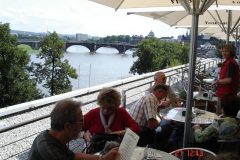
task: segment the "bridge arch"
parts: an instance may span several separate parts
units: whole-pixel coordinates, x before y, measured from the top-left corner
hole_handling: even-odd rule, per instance
[[[75,49],[77,50],[81,50],[83,52],[90,52],[90,49],[83,45],[72,45],[67,48],[65,48],[65,51],[76,52]]]
[[[90,50],[90,52],[94,53],[98,48],[103,47],[109,46],[117,49],[119,53],[125,53],[125,51],[131,48],[136,48],[136,45],[134,45],[126,43],[102,43],[86,42],[72,41],[74,42],[68,41],[70,42],[65,42],[65,51],[71,46],[75,45],[79,45],[84,46]],[[25,44],[31,46],[33,50],[34,49],[38,50],[40,47],[40,41],[38,40],[20,40],[16,43],[19,44]]]
[[[117,54],[120,52],[115,48],[111,47],[107,46],[108,47],[99,47],[97,50],[96,48],[96,52],[101,54],[102,53],[106,53]],[[111,51],[108,51],[109,50]]]
[[[105,46],[100,46],[96,47],[96,52],[104,48],[110,48],[117,51],[117,53],[120,53],[118,49],[114,47],[107,45]]]

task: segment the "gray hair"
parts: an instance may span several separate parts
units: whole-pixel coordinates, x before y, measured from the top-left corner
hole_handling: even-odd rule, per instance
[[[77,119],[78,110],[81,109],[81,102],[77,102],[69,99],[64,99],[66,100],[59,101],[56,105],[54,109],[52,111],[50,115],[51,123],[51,129],[56,130],[63,130],[64,128],[64,124],[67,123],[72,123],[76,121]]]
[[[121,103],[121,97],[120,93],[116,90],[112,88],[103,88],[100,92],[97,98],[97,102],[101,107],[104,104],[109,104],[111,106],[118,107]]]

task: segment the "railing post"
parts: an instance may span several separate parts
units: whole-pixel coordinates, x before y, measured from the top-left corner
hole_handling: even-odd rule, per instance
[[[182,66],[182,77],[181,81],[183,82],[184,76],[184,70]]]
[[[171,83],[170,85],[171,81],[171,77],[168,76],[167,79],[168,77],[168,84],[170,87]]]
[[[150,82],[150,89],[153,85],[153,82]]]
[[[124,90],[122,90],[122,105],[125,109],[126,107],[126,91]]]

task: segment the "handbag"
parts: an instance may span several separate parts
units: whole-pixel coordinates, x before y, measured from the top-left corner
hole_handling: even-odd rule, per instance
[[[92,139],[88,147],[87,148],[86,152],[90,154],[92,154],[102,151],[107,141],[112,141],[116,142],[121,143],[122,137],[116,134],[96,134],[92,136]]]

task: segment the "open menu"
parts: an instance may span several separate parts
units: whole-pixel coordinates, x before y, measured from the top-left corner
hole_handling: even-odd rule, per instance
[[[133,153],[134,153],[134,149],[136,148],[137,143],[139,139],[139,136],[130,129],[128,128],[127,127],[126,132],[120,145],[119,150],[120,156],[120,160],[129,160]]]

